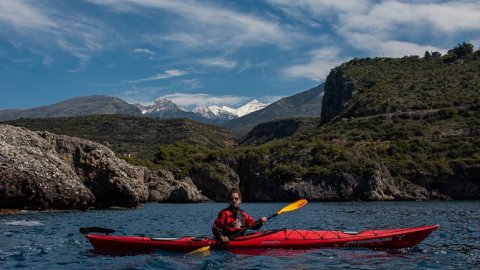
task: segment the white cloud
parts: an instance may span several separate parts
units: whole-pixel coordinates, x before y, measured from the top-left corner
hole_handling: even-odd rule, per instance
[[[143,48],[137,48],[133,50],[135,51],[133,52],[139,53],[143,53],[151,56],[155,56],[158,54],[153,51],[149,49]]]
[[[322,41],[320,46],[332,46],[333,42],[344,50],[348,50],[348,46],[356,50],[364,51],[370,55],[379,56],[383,55],[396,57],[411,54],[422,54],[427,50],[445,51],[453,45],[464,40],[466,36],[471,36],[480,31],[480,2],[475,0],[452,1],[436,0],[427,1],[407,0],[386,0],[382,1],[366,0],[346,0],[342,1],[330,0],[301,0],[297,1],[279,0],[268,0],[271,4],[277,7],[289,16],[307,25],[313,29],[330,29],[332,42]]]
[[[170,69],[172,70],[167,70],[163,73],[156,74],[150,77],[146,78],[139,79],[126,81],[123,82],[132,83],[138,83],[150,81],[161,80],[176,77],[182,76],[188,73],[185,71],[180,70],[176,69]]]
[[[16,30],[25,29],[38,29],[36,30],[51,29],[57,27],[55,22],[41,10],[38,8],[25,2],[13,0],[4,0],[0,2],[0,9],[3,12],[0,12],[0,22],[9,25],[13,26]]]
[[[201,81],[198,79],[188,79],[180,82],[180,83],[185,89],[189,89],[191,90],[193,89],[197,89],[201,87],[202,85]]]
[[[28,51],[42,58],[42,63],[47,66],[51,65],[55,60],[53,55],[57,54],[59,50],[71,55],[79,60],[79,66],[72,70],[78,70],[83,68],[88,61],[91,55],[103,49],[102,41],[106,38],[108,32],[101,22],[94,18],[82,15],[79,13],[72,13],[66,16],[66,10],[56,9],[56,6],[46,6],[44,3],[35,1],[31,2],[11,0],[2,0],[0,3],[0,37],[19,49]],[[111,36],[107,39],[112,40]]]
[[[215,66],[228,69],[234,68],[237,66],[237,62],[235,61],[231,61],[223,58],[217,57],[213,58],[208,58],[200,59],[199,62],[204,65],[211,66]]]
[[[387,24],[411,25],[415,25],[432,28],[437,31],[448,33],[452,33],[458,31],[480,30],[480,3],[477,1],[451,1],[443,3],[406,3],[399,1],[386,1],[375,6],[370,13],[371,17],[383,19]]]
[[[352,14],[365,12],[371,4],[369,0],[344,0],[340,1],[336,0],[299,0],[295,1],[285,0],[267,0],[273,5],[279,8],[291,17],[315,27],[322,27],[322,21],[333,19],[340,14]]]
[[[134,51],[135,53],[147,55],[149,60],[155,60],[157,58],[158,54],[155,52],[149,49],[143,48],[138,48],[134,49]]]
[[[480,30],[480,3],[471,1],[454,1],[434,3],[395,1],[385,1],[374,4],[366,13],[346,14],[340,17],[338,24],[338,33],[351,45],[357,48],[368,51],[371,55],[401,56],[409,54],[421,55],[427,50],[445,51],[446,49],[428,44],[429,40],[438,40],[442,41],[453,39],[461,33]]]
[[[420,45],[415,43],[395,40],[383,40],[375,35],[359,34],[352,34],[350,38],[350,42],[355,43],[357,47],[364,50],[369,52],[373,55],[377,56],[400,57],[407,55],[416,55],[423,56],[425,51],[437,51],[443,54],[446,52],[446,49],[436,47],[429,45]]]
[[[328,47],[310,51],[308,54],[308,59],[305,63],[297,64],[291,66],[283,69],[283,73],[288,76],[294,78],[306,78],[318,82],[325,80],[330,70],[339,64],[346,61],[348,59],[339,57],[340,49],[335,47]]]
[[[222,7],[222,6],[209,4],[205,2],[187,1],[155,1],[147,0],[143,1],[131,0],[111,0],[107,1],[91,1],[97,4],[104,5],[121,12],[139,12],[142,8],[163,10],[177,15],[177,19],[180,23],[172,24],[170,31],[164,33],[158,34],[153,33],[142,36],[147,40],[160,40],[177,42],[188,48],[210,45],[214,44],[218,48],[228,49],[230,50],[244,46],[255,46],[261,44],[272,44],[282,47],[287,47],[292,45],[292,38],[300,36],[297,32],[288,30],[280,25],[278,21],[270,21],[263,17],[254,16],[253,14],[238,12],[232,9]]]
[[[178,105],[184,107],[194,107],[204,105],[209,105],[214,104],[222,106],[222,105],[229,106],[236,106],[247,101],[251,100],[252,98],[241,96],[223,95],[225,96],[216,96],[209,94],[197,93],[199,94],[181,93],[176,93],[172,94],[164,95]]]
[[[134,104],[150,105],[155,98],[157,98],[164,89],[160,87],[146,87],[140,88],[136,87],[132,87],[116,95],[129,103]]]

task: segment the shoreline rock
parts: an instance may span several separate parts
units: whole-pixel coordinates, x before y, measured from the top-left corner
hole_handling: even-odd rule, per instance
[[[53,134],[48,132],[35,132],[22,128],[5,125],[0,125],[0,209],[17,209],[40,210],[52,209],[61,210],[67,209],[80,210],[85,210],[93,207],[97,208],[120,207],[131,208],[150,201],[183,202],[199,202],[208,201],[207,197],[203,196],[190,179],[175,180],[173,177],[165,179],[167,172],[155,173],[143,167],[134,166],[115,156],[114,152],[101,144],[79,138]],[[155,190],[149,191],[148,183],[161,183],[164,189],[157,189],[157,199],[149,196]]]

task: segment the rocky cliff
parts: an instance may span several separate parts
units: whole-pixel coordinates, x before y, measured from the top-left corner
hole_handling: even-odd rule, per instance
[[[361,154],[354,156],[344,157],[346,160],[329,168],[311,167],[316,149],[300,146],[288,153],[280,153],[275,150],[261,153],[245,153],[234,158],[230,157],[215,161],[216,166],[203,166],[201,177],[196,173],[195,182],[197,186],[202,186],[202,190],[208,190],[211,197],[217,200],[224,201],[228,198],[220,196],[230,187],[237,186],[242,190],[245,201],[291,201],[303,198],[313,201],[344,201],[411,200],[450,199],[456,195],[446,190],[440,191],[432,186],[393,178],[386,166],[376,161],[370,160],[362,161]],[[357,168],[346,164],[353,162],[360,164],[365,168]],[[308,157],[310,152],[310,158],[300,158],[301,154]],[[478,185],[474,187],[478,190]]]
[[[337,67],[330,72],[325,83],[324,92],[324,96],[322,102],[323,106],[321,108],[321,123],[326,123],[332,119],[345,109],[345,104],[351,99],[354,94],[354,84],[348,79],[346,75],[341,68]]]
[[[0,125],[0,208],[25,209],[86,209],[90,207],[108,207],[112,206],[129,207],[134,207],[141,203],[152,201],[183,202],[198,202],[209,200],[200,193],[190,179],[175,180],[171,173],[150,170],[143,167],[133,166],[116,157],[112,151],[103,145],[79,138],[57,135],[47,132],[33,132],[26,129],[5,125]]]

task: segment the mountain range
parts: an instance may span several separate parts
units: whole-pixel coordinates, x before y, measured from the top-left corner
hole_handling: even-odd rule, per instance
[[[29,109],[20,109],[0,110],[0,121],[12,120],[22,118],[47,118],[64,117],[79,116],[101,114],[113,114],[136,115],[141,115],[141,111],[137,106],[130,104],[119,98],[100,95],[92,95],[94,96],[77,97],[53,104]]]
[[[265,104],[255,99],[237,108],[215,105],[204,105],[188,111],[180,107],[171,100],[165,97],[159,97],[151,105],[130,104],[119,98],[100,95],[73,98],[58,103],[29,109],[0,110],[0,121],[5,121],[23,118],[46,118],[69,117],[91,115],[110,114],[144,116],[151,118],[185,118],[204,123],[225,127],[237,131],[247,131],[259,123],[291,117],[319,116],[321,108],[321,101],[323,90],[323,84],[307,91],[280,100],[271,104]]]
[[[196,108],[192,111],[202,115],[205,117],[210,118],[233,119],[244,116],[246,115],[264,108],[270,104],[265,104],[255,99],[236,109],[226,106],[222,106],[212,105],[210,106],[204,105]]]
[[[297,117],[320,117],[324,88],[324,84],[317,85],[318,86],[292,96],[283,98],[261,109],[238,118],[233,119],[225,124],[223,126],[231,130],[239,132],[247,132],[259,124],[275,120]]]
[[[209,105],[211,106],[203,105],[198,107],[190,111],[181,108],[168,98],[164,97],[158,97],[152,104],[145,106],[137,105],[141,110],[142,114],[149,117],[168,118],[189,118],[195,120],[199,120],[202,122],[211,122],[208,120],[202,120],[201,118],[211,119],[212,121],[221,122],[226,121],[243,116],[266,107],[269,104],[265,104],[255,99],[238,108],[232,108],[227,106]]]

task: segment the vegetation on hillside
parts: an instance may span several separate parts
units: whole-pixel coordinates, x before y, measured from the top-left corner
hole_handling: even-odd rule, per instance
[[[443,56],[420,58],[414,56],[401,58],[376,58],[354,59],[340,66],[349,80],[355,87],[355,94],[346,109],[342,114],[342,117],[357,117],[397,112],[439,109],[472,105],[480,103],[480,51],[474,52],[470,44],[463,43],[459,45]]]
[[[397,59],[378,58],[374,59],[355,59],[339,67],[346,75],[346,80],[353,82],[356,91],[341,118],[321,126],[310,124],[282,139],[278,135],[287,129],[269,127],[277,123],[293,130],[298,123],[291,120],[268,123],[258,127],[247,137],[249,142],[266,142],[262,145],[236,147],[236,149],[199,151],[187,156],[179,156],[179,152],[187,152],[179,145],[162,152],[162,159],[154,161],[172,168],[181,168],[183,174],[194,168],[219,161],[238,164],[248,163],[258,167],[258,172],[267,177],[281,181],[289,179],[308,179],[310,175],[323,176],[333,176],[351,173],[359,175],[371,171],[377,163],[384,164],[396,179],[418,180],[424,177],[440,178],[448,175],[471,181],[478,181],[480,170],[480,63],[479,52],[467,49],[467,53],[457,52],[469,45],[460,44],[444,56],[431,56],[426,58],[408,57]]]
[[[119,115],[95,115],[91,116],[60,118],[31,118],[7,121],[3,123],[12,125],[25,127],[32,130],[47,131],[57,134],[79,137],[95,141],[106,145],[116,152],[119,156],[128,157],[132,160],[137,159],[154,160],[156,154],[162,146],[172,145],[178,142],[182,142],[182,144],[212,149],[225,148],[231,147],[235,145],[236,135],[225,129],[192,121],[187,119],[164,119]],[[151,164],[147,161],[137,162],[143,164]]]

